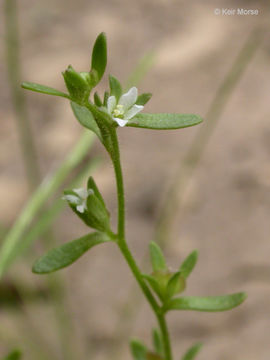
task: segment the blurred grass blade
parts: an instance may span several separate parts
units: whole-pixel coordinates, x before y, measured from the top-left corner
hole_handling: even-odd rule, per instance
[[[88,234],[80,238],[64,244],[58,247],[51,250],[47,253],[37,260],[33,266],[32,271],[37,274],[47,274],[59,270],[72,264],[86,252],[94,246],[102,243],[112,241],[105,233],[95,232],[94,233]]]
[[[0,252],[0,278],[4,273],[10,264],[14,259],[14,254],[16,254],[16,248],[19,241],[23,241],[22,236],[24,232],[30,224],[36,214],[42,207],[47,200],[60,186],[69,174],[72,169],[78,165],[88,152],[94,141],[95,135],[86,130],[77,143],[57,170],[49,177],[44,180],[27,203],[12,227],[4,239]]]
[[[185,278],[187,278],[190,274],[194,268],[197,262],[198,256],[198,252],[199,251],[195,250],[187,256],[188,257],[184,260],[179,269],[181,273],[181,275]]]
[[[201,297],[189,296],[178,298],[173,299],[167,304],[166,309],[169,310],[191,310],[207,312],[217,312],[229,310],[241,304],[247,297],[245,293],[236,293],[234,294],[219,296]]]
[[[194,345],[185,353],[185,355],[180,359],[183,360],[194,360],[196,356],[200,350],[202,346],[202,343],[198,343]]]
[[[145,76],[148,71],[150,70],[154,63],[156,58],[156,55],[154,51],[148,51],[142,58],[139,62],[138,64],[131,74],[126,82],[125,90],[127,90],[133,86],[137,86]]]
[[[178,129],[193,126],[198,124],[203,121],[201,117],[197,115],[191,114],[166,114],[168,113],[152,114],[142,113],[137,115],[127,123],[127,126],[158,130],[163,130]]]

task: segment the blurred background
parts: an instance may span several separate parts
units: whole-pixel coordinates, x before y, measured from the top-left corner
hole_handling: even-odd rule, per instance
[[[61,73],[70,63],[78,71],[89,70],[91,49],[97,35],[102,31],[106,32],[108,43],[108,69],[98,90],[105,91],[107,84],[107,74],[113,74],[128,86],[136,83],[140,92],[153,92],[153,97],[145,108],[145,112],[199,113],[206,121],[197,127],[165,132],[125,128],[119,130],[126,187],[128,240],[136,258],[145,271],[149,270],[147,255],[149,241],[154,238],[160,242],[173,269],[194,249],[199,249],[199,261],[188,283],[186,295],[214,295],[242,291],[248,292],[248,299],[241,307],[226,313],[175,312],[168,316],[175,356],[177,360],[193,342],[201,341],[205,344],[197,359],[241,360],[269,360],[270,304],[269,266],[270,156],[270,115],[269,100],[270,86],[269,3],[265,1],[159,0],[126,1],[122,0],[57,0],[19,0],[5,0],[0,5],[1,58],[0,109],[1,126],[0,137],[0,185],[1,243],[12,238],[18,255],[6,270],[0,283],[0,353],[2,357],[15,347],[21,349],[25,359],[75,359],[129,359],[128,339],[132,336],[139,337],[149,344],[155,320],[116,248],[111,245],[97,247],[71,267],[53,276],[40,277],[31,273],[32,262],[47,249],[85,234],[86,228],[59,199],[63,189],[71,184],[84,185],[91,170],[107,202],[114,222],[116,215],[115,185],[112,168],[105,152],[96,140],[90,148],[90,138],[81,139],[82,128],[76,121],[66,100],[24,91],[18,86],[22,80],[44,84],[65,91]],[[91,151],[80,150],[76,164],[71,164],[58,180],[57,185],[33,213],[33,207],[24,211],[24,220],[19,216],[43,179],[49,182],[78,141]],[[215,15],[215,9],[238,8],[258,10],[258,15]],[[18,233],[9,233],[15,223]],[[23,253],[19,247],[25,243]]]

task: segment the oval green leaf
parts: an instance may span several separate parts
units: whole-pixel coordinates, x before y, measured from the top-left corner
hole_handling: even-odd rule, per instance
[[[91,112],[84,106],[82,106],[72,101],[71,102],[71,106],[74,114],[77,119],[81,125],[88,129],[92,131],[101,139],[101,133],[99,128]]]
[[[158,130],[166,130],[183,128],[193,126],[199,124],[204,120],[200,116],[191,114],[166,114],[168,113],[153,114],[141,113],[143,114],[138,114],[132,119],[128,122],[126,126],[142,128]]]
[[[202,343],[197,343],[195,344],[189,349],[188,350],[181,359],[182,360],[194,360],[196,356],[200,350],[202,346]]]
[[[69,95],[57,90],[53,88],[35,83],[28,82],[24,82],[21,84],[22,88],[36,92],[56,96],[58,96],[70,99],[70,97]]]
[[[110,241],[110,239],[107,235],[103,233],[96,232],[87,235],[80,238],[64,244],[58,247],[51,250],[36,261],[32,269],[33,273],[40,274],[45,274],[53,272],[68,266],[74,262],[80,257],[87,251],[94,246],[102,243]]]
[[[95,85],[100,81],[105,71],[107,63],[107,49],[106,38],[105,33],[101,33],[97,38],[93,47],[92,55],[91,68],[91,72],[95,74],[94,79],[95,79],[94,84]]]
[[[122,93],[122,88],[120,83],[115,77],[110,75],[109,77],[110,91],[110,95],[112,95],[116,97],[117,103]]]
[[[233,294],[221,296],[201,297],[189,296],[177,298],[171,300],[166,307],[166,310],[191,310],[207,312],[219,312],[229,310],[241,304],[247,297],[245,293],[236,293]]]

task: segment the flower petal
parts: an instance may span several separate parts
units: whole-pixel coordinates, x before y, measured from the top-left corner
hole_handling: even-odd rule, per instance
[[[138,95],[138,91],[136,87],[132,87],[129,91],[121,96],[118,103],[119,105],[123,105],[124,111],[126,111],[133,105],[134,105],[137,99]]]
[[[113,120],[117,122],[120,127],[122,127],[126,125],[128,121],[129,120],[125,120],[118,118],[113,117]]]
[[[62,198],[62,199],[67,201],[72,204],[80,204],[81,201],[80,198],[74,195],[64,195]]]
[[[110,96],[107,101],[107,105],[108,113],[111,114],[112,114],[112,113],[116,106],[116,97],[114,96]]]
[[[73,190],[77,195],[78,193],[78,196],[82,199],[86,199],[88,195],[88,194],[87,190],[83,188],[78,188],[80,189],[73,189]]]
[[[85,207],[82,203],[80,206],[79,204],[76,208],[78,212],[83,213],[84,213],[85,209]]]
[[[126,112],[124,118],[125,120],[129,120],[134,117],[137,113],[143,110],[144,106],[140,105],[136,105],[136,104]]]

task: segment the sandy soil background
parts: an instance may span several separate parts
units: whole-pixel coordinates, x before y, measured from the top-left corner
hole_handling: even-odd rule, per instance
[[[146,112],[176,112],[205,114],[219,86],[254,27],[264,25],[264,39],[233,94],[208,145],[203,158],[195,172],[185,198],[185,206],[176,217],[172,240],[166,246],[168,261],[174,269],[190,251],[196,248],[200,254],[199,261],[189,281],[186,294],[211,295],[241,291],[247,291],[249,297],[243,306],[231,312],[212,314],[190,312],[172,313],[169,318],[175,358],[179,359],[184,350],[194,342],[202,341],[205,345],[197,359],[240,360],[269,360],[270,306],[269,266],[270,156],[269,64],[270,54],[268,21],[270,10],[265,1],[183,1],[163,0],[113,1],[21,0],[19,4],[21,55],[24,79],[64,90],[61,72],[71,63],[77,70],[86,71],[89,66],[91,47],[98,33],[103,31],[107,32],[109,55],[108,71],[124,81],[143,55],[151,50],[156,53],[154,64],[138,87],[141,92],[153,92],[154,96],[147,106]],[[71,342],[78,353],[75,359],[130,359],[128,352],[128,337],[135,336],[150,342],[150,332],[155,323],[154,319],[136,287],[124,262],[114,247],[109,245],[96,248],[72,267],[62,272],[67,289],[67,307],[72,317]],[[198,129],[192,128],[171,132],[158,132],[124,128],[119,130],[126,183],[128,239],[137,259],[141,262],[153,233],[160,202]],[[1,121],[0,168],[0,211],[2,224],[10,227],[29,195],[23,168],[4,62],[4,46],[0,50],[1,61],[0,108]],[[57,166],[71,147],[79,138],[81,130],[65,100],[27,92],[27,101],[43,176]],[[14,345],[22,348],[26,359],[36,359],[37,333],[41,333],[43,347],[49,349],[55,358],[62,358],[54,313],[49,300],[25,305],[24,311],[0,308],[0,354],[4,354]],[[100,144],[96,144],[92,155],[101,155],[105,160],[94,175],[115,218],[117,212],[112,168]],[[54,226],[58,244],[84,234],[86,230],[67,208],[61,215]],[[30,285],[41,286],[45,281],[30,273],[33,257],[31,250],[26,259],[20,259],[7,276]],[[238,8],[259,9],[259,16],[215,16],[214,8]],[[1,10],[0,32],[4,37],[3,14]],[[34,246],[35,252],[41,253],[39,246]],[[128,300],[129,309],[122,310]],[[106,81],[99,87],[104,90]]]

